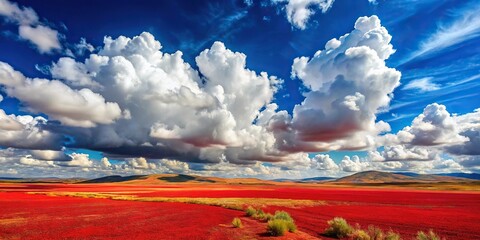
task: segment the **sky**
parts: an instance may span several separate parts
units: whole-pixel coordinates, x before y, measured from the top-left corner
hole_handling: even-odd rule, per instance
[[[423,173],[480,172],[480,15],[480,1],[408,0],[243,0],[201,1],[22,1],[0,0],[0,177],[98,177],[108,175],[175,173],[228,177],[285,178],[297,179],[320,176],[337,177],[368,170]]]

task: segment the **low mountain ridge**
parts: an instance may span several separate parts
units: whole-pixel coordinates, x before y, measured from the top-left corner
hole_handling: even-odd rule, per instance
[[[409,174],[395,173],[376,171],[364,171],[366,172],[361,172],[337,179],[335,182],[340,183],[396,183],[412,183],[419,182],[417,183],[428,182],[452,182],[467,181],[471,179],[460,178],[456,177],[444,176],[428,174]]]
[[[201,184],[210,183],[223,184],[227,184],[264,185],[275,184],[275,182],[267,180],[262,180],[254,178],[231,178],[209,177],[195,175],[177,174],[153,174],[151,175],[140,175],[126,176],[124,177],[116,175],[93,179],[81,182],[82,183],[110,183],[147,185],[164,184],[180,184],[185,183],[192,184],[190,183]]]

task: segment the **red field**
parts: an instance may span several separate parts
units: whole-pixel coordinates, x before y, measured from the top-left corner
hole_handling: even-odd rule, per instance
[[[406,239],[411,239],[417,231],[432,229],[441,236],[450,239],[480,239],[480,194],[473,192],[449,192],[433,191],[305,187],[300,185],[288,186],[192,185],[181,184],[175,185],[145,186],[96,184],[0,184],[0,239],[99,239],[103,238],[130,239],[282,239],[269,237],[265,234],[265,224],[245,217],[243,212],[219,207],[193,204],[132,201],[122,201],[106,199],[70,197],[58,197],[28,194],[25,192],[93,192],[112,193],[145,197],[184,197],[195,198],[199,197],[218,198],[271,198],[324,200],[326,205],[297,208],[264,206],[269,213],[281,208],[288,211],[296,221],[300,231],[294,234],[288,234],[283,239],[303,239],[314,237],[324,238],[321,234],[327,226],[326,221],[336,216],[343,217],[353,224],[358,223],[363,226],[374,224],[386,230],[391,229],[400,233]],[[241,229],[231,228],[230,223],[234,217],[242,217],[245,227]]]

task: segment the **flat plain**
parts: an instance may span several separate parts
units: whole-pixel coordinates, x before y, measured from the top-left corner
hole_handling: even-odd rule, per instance
[[[186,176],[166,176],[151,176],[120,182],[88,183],[0,183],[0,239],[318,239],[329,239],[322,234],[327,227],[327,221],[335,217],[342,217],[352,224],[357,224],[363,228],[374,225],[386,231],[392,230],[400,234],[405,239],[413,239],[418,231],[434,230],[438,235],[447,239],[480,239],[480,192],[469,190],[450,190],[454,184],[442,185],[432,191],[432,183],[427,190],[417,186],[364,186],[357,186],[346,184],[275,182],[250,179],[229,180],[213,178],[182,179]],[[266,233],[266,223],[247,217],[244,210],[249,205],[271,213],[281,209],[290,213],[298,227],[298,231],[279,237],[272,237]],[[231,222],[236,216],[242,220],[243,228],[233,228]],[[470,189],[479,189],[475,183]]]

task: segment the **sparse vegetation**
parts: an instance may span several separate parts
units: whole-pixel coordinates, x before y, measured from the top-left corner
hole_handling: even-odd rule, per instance
[[[294,232],[298,229],[293,219],[287,212],[283,211],[276,211],[274,216],[273,214],[273,219],[268,221],[267,230],[267,232],[271,234],[273,236],[283,236],[287,230],[290,232]]]
[[[356,229],[350,234],[349,238],[353,240],[373,240],[367,232],[361,229]]]
[[[250,206],[248,206],[245,211],[247,216],[254,218],[254,219],[262,221],[267,222],[274,219],[274,215],[270,214],[271,213],[266,213],[261,209],[255,209],[254,207]]]
[[[297,231],[297,227],[293,219],[290,214],[284,211],[276,211],[274,215],[265,212],[261,209],[256,209],[252,206],[248,206],[245,210],[247,216],[254,218],[254,219],[267,222],[267,231],[270,235],[275,236],[283,236],[286,231],[293,232]]]
[[[261,220],[263,221],[265,218],[265,213],[262,209],[258,209],[254,215],[252,216],[254,219]]]
[[[232,221],[232,223],[233,227],[238,228],[242,228],[243,226],[242,222],[240,218],[234,218]]]
[[[293,221],[293,220],[289,214],[290,213],[288,213],[284,211],[276,211],[274,217],[274,219],[280,219],[288,221]]]
[[[385,235],[383,231],[383,230],[378,227],[371,225],[369,225],[368,228],[368,234],[371,240],[383,240],[385,239]]]
[[[246,216],[250,217],[254,216],[257,212],[257,210],[251,206],[248,206],[245,211],[246,211]]]
[[[274,220],[270,220],[267,225],[267,231],[270,235],[275,236],[281,236],[285,235],[285,234],[288,229],[288,223],[286,220],[278,219],[272,219]]]
[[[324,233],[326,236],[338,238],[346,238],[354,240],[402,240],[401,236],[397,233],[391,230],[385,233],[382,229],[376,226],[370,225],[368,226],[367,230],[363,230],[360,225],[357,224],[355,227],[350,226],[345,219],[339,217],[335,217],[334,219],[328,221],[329,226]],[[432,239],[428,238],[424,239],[418,240],[437,240],[434,238]]]
[[[416,239],[419,240],[441,240],[441,239],[436,233],[435,234],[431,228],[428,233],[422,232],[424,231],[418,231]]]
[[[50,196],[63,196],[87,198],[97,198],[117,200],[128,201],[160,202],[174,202],[194,204],[216,206],[236,210],[243,211],[245,205],[260,205],[260,206],[264,205],[286,207],[313,206],[324,205],[325,201],[309,200],[283,199],[271,198],[200,198],[178,197],[142,197],[131,195],[125,195],[97,192],[99,193],[85,192],[28,192],[28,194],[40,194]],[[255,212],[256,214],[256,209],[252,207]]]
[[[324,234],[327,236],[339,238],[344,238],[350,235],[354,231],[353,227],[349,225],[345,219],[338,217],[333,218],[335,219],[330,220],[327,222],[329,226],[325,231]]]

